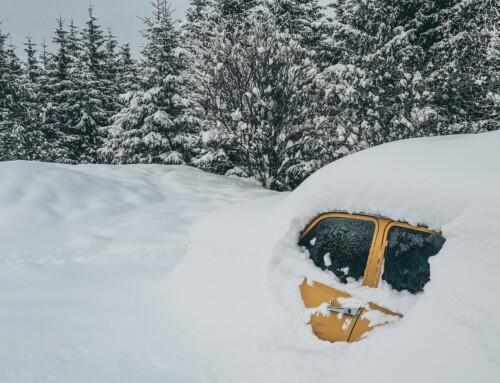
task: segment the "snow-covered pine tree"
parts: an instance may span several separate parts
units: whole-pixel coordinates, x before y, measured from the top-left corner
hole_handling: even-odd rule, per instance
[[[500,129],[500,0],[472,0],[470,1],[428,2],[423,3],[420,10],[415,33],[425,51],[425,66],[422,72],[427,98],[431,101],[434,113],[439,116],[442,122],[450,133],[466,133]]]
[[[27,56],[27,62],[23,65],[15,53],[15,47],[11,44],[5,49],[5,42],[6,36],[0,33],[0,160],[32,160],[38,158],[38,152],[43,140],[39,129],[38,102],[38,85],[39,69],[36,57],[35,47],[30,37],[24,45]]]
[[[227,22],[231,22],[233,20],[241,20],[247,16],[247,12],[253,9],[258,5],[263,2],[259,0],[215,0],[218,6],[220,16]]]
[[[130,43],[126,42],[120,46],[116,64],[117,68],[116,74],[117,78],[118,94],[123,94],[129,91],[137,91],[139,87],[137,78],[138,74],[138,68],[136,60],[132,56],[131,52]]]
[[[99,129],[108,125],[109,120],[113,113],[112,106],[112,95],[108,92],[105,69],[105,40],[103,31],[99,25],[92,6],[88,9],[89,17],[80,35],[80,43],[82,48],[81,59],[76,66],[76,70],[71,73],[72,79],[77,86],[75,95],[76,99],[74,120],[71,128],[78,140],[73,143],[71,151],[80,163],[91,163],[97,161],[97,150],[100,146]]]
[[[287,31],[304,47],[317,54],[321,51],[321,43],[323,31],[322,28],[322,23],[324,16],[323,11],[323,7],[319,4],[318,0],[275,0],[267,4],[271,11],[275,16],[280,30]]]
[[[337,127],[345,131],[346,135],[354,138],[354,150],[394,140],[410,137],[494,129],[498,127],[498,62],[494,52],[498,52],[499,1],[478,0],[437,2],[426,0],[417,0],[402,2],[375,0],[368,2],[361,0],[339,0],[335,7],[334,34],[331,45],[340,58],[338,65],[331,69],[333,89],[340,100]]]
[[[79,138],[73,128],[79,111],[78,90],[78,84],[74,82],[73,75],[76,71],[77,59],[79,52],[76,42],[71,40],[63,20],[59,17],[52,41],[58,46],[56,52],[51,54],[45,64],[45,77],[41,83],[41,95],[43,104],[43,131],[46,143],[43,152],[43,160],[53,162],[76,163],[80,160],[72,148],[78,145]]]
[[[48,70],[49,66],[50,57],[49,56],[48,49],[46,49],[50,46],[46,43],[46,39],[44,37],[43,40],[41,44],[42,49],[39,58],[40,66],[41,64],[42,73]]]
[[[23,45],[26,56],[22,78],[22,95],[21,99],[22,113],[20,117],[23,130],[22,144],[20,146],[19,159],[30,160],[40,159],[42,149],[44,145],[44,139],[41,127],[42,104],[43,100],[41,97],[41,87],[42,69],[38,61],[36,47],[32,40],[31,36],[27,36],[26,41]]]
[[[233,24],[233,29],[229,36],[222,32],[210,41],[211,49],[196,60],[192,76],[193,96],[205,115],[200,116],[205,131],[202,136],[206,147],[199,157],[194,160],[195,165],[209,171],[253,177],[266,187],[277,190],[293,188],[321,165],[320,159],[324,141],[322,137],[327,120],[321,117],[320,99],[325,95],[320,91],[315,64],[305,56],[305,50],[288,32],[279,32],[273,16],[259,9],[255,14],[250,13],[241,24]]]
[[[36,44],[34,44],[30,35],[28,35],[25,42],[22,44],[25,46],[24,50],[26,54],[25,71],[25,76],[28,80],[32,82],[36,82],[39,76],[41,71],[38,61],[36,48]]]
[[[121,66],[118,48],[118,43],[116,38],[113,34],[112,30],[109,26],[104,39],[103,65],[102,82],[103,87],[102,91],[104,95],[103,100],[103,107],[108,112],[107,125],[111,122],[111,117],[120,110],[124,106],[119,101],[119,95],[121,92],[121,86],[119,76],[119,71]]]
[[[186,49],[185,58],[186,62],[190,63],[183,73],[187,87],[187,98],[191,101],[196,98],[196,89],[190,86],[193,72],[196,66],[192,65],[197,61],[203,62],[209,60],[212,55],[213,46],[212,42],[216,36],[224,33],[224,25],[220,16],[220,8],[219,3],[215,0],[190,0],[190,5],[186,12],[186,18],[179,28],[180,32],[179,36],[182,46]],[[192,125],[200,134],[192,144],[195,157],[207,151],[206,142],[206,135],[202,134],[205,112],[199,104],[191,102],[186,112]],[[217,173],[225,172],[219,168],[211,170]],[[222,167],[227,170],[225,165]]]
[[[51,153],[54,146],[54,142],[50,137],[55,135],[49,133],[54,127],[46,123],[46,113],[49,108],[50,99],[51,99],[49,91],[50,90],[51,76],[53,74],[54,66],[52,54],[48,50],[49,47],[44,37],[41,44],[41,52],[37,58],[38,66],[38,73],[36,81],[36,96],[35,105],[32,105],[31,112],[35,119],[40,140],[36,153],[36,160],[49,161],[51,157]]]
[[[397,2],[382,0],[376,0],[368,2],[361,0],[340,0],[335,8],[336,14],[332,49],[337,50],[332,55],[339,55],[339,63],[329,69],[332,76],[330,80],[338,108],[336,127],[346,139],[345,153],[394,140],[423,135],[439,134],[439,126],[434,115],[425,111],[430,111],[428,101],[423,93],[422,70],[424,52],[415,35],[415,21],[418,16],[421,1]]]
[[[70,56],[70,60],[72,63],[72,68],[70,71],[72,75],[76,69],[77,63],[79,63],[82,57],[83,44],[82,40],[80,36],[81,32],[78,27],[77,27],[73,18],[72,17],[69,21],[67,32],[67,50]]]
[[[190,160],[190,147],[192,139],[190,132],[190,122],[186,115],[187,100],[184,95],[182,50],[179,46],[179,32],[174,26],[168,2],[164,0],[157,0],[153,5],[153,16],[144,19],[145,28],[143,32],[146,42],[142,52],[143,58],[140,76],[142,91],[126,93],[125,99],[127,106],[113,118],[113,124],[108,129],[108,137],[104,145],[100,150],[100,155],[105,159],[114,163],[149,163],[180,164]]]
[[[15,53],[12,44],[7,45],[8,34],[3,34],[0,30],[0,161],[20,159],[23,153],[24,141],[24,128],[22,125],[22,120],[23,108],[21,102],[21,93],[22,73],[21,64]]]
[[[186,18],[180,27],[180,38],[183,45],[190,54],[196,55],[200,48],[203,49],[207,49],[210,42],[210,39],[220,31],[220,15],[217,10],[217,5],[214,0],[190,0],[190,5],[186,12]]]
[[[103,78],[105,51],[104,52],[105,40],[104,33],[98,22],[98,21],[95,15],[93,6],[89,6],[88,13],[89,13],[89,17],[81,34],[81,42],[83,47],[82,60],[85,64],[85,69],[93,75],[97,79]]]
[[[81,163],[92,163],[97,161],[97,150],[100,146],[100,129],[108,125],[111,117],[118,110],[116,81],[109,80],[106,44],[104,34],[94,14],[93,7],[89,7],[89,20],[81,32],[71,20],[68,31],[64,27],[63,21],[59,18],[54,40],[59,49],[52,59],[52,69],[48,71],[49,79],[45,90],[49,100],[46,108],[44,129],[49,137],[48,160],[60,162]],[[108,49],[113,49],[113,42],[109,42]]]
[[[116,37],[113,33],[111,27],[107,27],[107,33],[105,37],[104,65],[105,77],[112,81],[116,81],[116,76],[118,60],[119,55],[118,48],[118,42]]]

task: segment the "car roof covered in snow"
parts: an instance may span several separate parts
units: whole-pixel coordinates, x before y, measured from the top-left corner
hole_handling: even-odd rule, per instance
[[[500,132],[490,132],[476,135],[463,135],[414,139],[406,140],[383,145],[351,155],[326,166],[311,176],[283,202],[284,210],[288,212],[289,217],[303,217],[307,220],[318,214],[331,211],[344,211],[352,213],[363,213],[382,216],[415,224],[422,224],[438,230],[465,209],[478,205],[491,209],[498,208],[497,204],[492,204],[500,194]]]

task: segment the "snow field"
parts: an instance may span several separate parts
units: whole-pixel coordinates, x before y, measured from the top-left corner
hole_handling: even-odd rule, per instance
[[[249,182],[206,174],[202,171],[180,166],[70,166],[36,163],[16,162],[0,164],[0,354],[0,382],[182,382],[185,371],[179,370],[178,360],[184,358],[177,347],[179,334],[168,332],[171,307],[164,290],[165,280],[188,248],[188,229],[194,221],[208,212],[236,202],[272,194]]]
[[[500,378],[500,317],[498,280],[500,237],[500,170],[500,132],[477,135],[410,140],[382,146],[352,155],[320,170],[292,193],[275,194],[242,180],[213,176],[186,167],[138,166],[125,167],[48,165],[21,163],[0,164],[0,340],[0,382],[110,382],[304,382],[308,381],[393,382],[497,382]],[[377,214],[442,231],[447,241],[439,254],[431,259],[431,279],[422,294],[397,293],[383,283],[379,289],[364,288],[358,282],[343,286],[330,274],[317,269],[297,244],[298,234],[313,217],[329,211]],[[354,344],[320,342],[312,333],[298,287],[304,277],[344,289],[362,301],[371,301],[406,315],[401,321],[372,331],[365,340]]]

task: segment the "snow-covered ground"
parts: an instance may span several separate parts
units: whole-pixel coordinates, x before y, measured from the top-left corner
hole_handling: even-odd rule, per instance
[[[0,163],[0,382],[132,382],[175,381],[176,361],[167,357],[167,351],[175,347],[167,332],[171,307],[164,289],[165,280],[188,247],[188,228],[197,219],[210,211],[238,202],[272,194],[249,182],[212,175],[188,167],[166,166],[69,166],[22,162]]]
[[[500,309],[498,305],[500,261],[500,132],[477,135],[411,140],[382,146],[352,155],[320,170],[292,193],[274,194],[245,181],[214,176],[183,167],[138,166],[126,167],[87,166],[77,167],[21,163],[0,164],[0,382],[8,382],[270,382],[500,382]],[[297,288],[305,276],[337,287],[334,276],[316,269],[297,243],[298,233],[319,213],[338,210],[382,215],[442,231],[447,240],[439,254],[431,259],[431,280],[417,297],[398,293],[383,285],[377,291],[354,284],[341,287],[363,298],[403,312],[406,316],[400,322],[374,330],[365,340],[354,344],[321,342],[313,335]]]

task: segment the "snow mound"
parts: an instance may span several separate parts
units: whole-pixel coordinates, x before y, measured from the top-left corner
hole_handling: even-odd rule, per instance
[[[185,166],[140,165],[134,166],[70,166],[29,162],[7,162],[0,165],[0,264],[32,263],[45,264],[119,260],[170,259],[173,265],[184,253],[188,243],[188,230],[191,224],[204,214],[229,204],[258,196],[266,193],[259,186],[247,181],[216,176]]]
[[[164,290],[165,280],[188,248],[188,230],[192,223],[209,212],[231,204],[272,194],[250,182],[208,174],[186,166],[73,166],[20,162],[0,163],[0,340],[0,383],[63,382],[183,382],[184,372],[177,367],[182,355],[169,356],[178,343],[168,329],[172,309]]]
[[[267,382],[276,381],[299,382],[309,381],[436,382],[491,382],[500,380],[500,309],[496,303],[500,292],[498,284],[500,236],[500,131],[478,135],[415,139],[385,145],[352,155],[320,170],[292,193],[244,203],[215,212],[196,223],[191,230],[191,247],[166,282],[165,288],[172,310],[169,322],[170,331],[177,335],[176,350],[186,357],[181,364],[190,381]],[[447,241],[439,254],[431,259],[431,279],[423,293],[416,296],[396,293],[386,286],[379,289],[370,289],[354,284],[353,288],[367,300],[389,302],[388,306],[402,311],[406,317],[397,323],[377,329],[361,342],[354,344],[332,344],[317,340],[307,324],[308,313],[303,307],[298,287],[304,276],[336,286],[332,276],[316,269],[297,243],[299,233],[313,217],[329,211],[376,214],[441,230]]]

